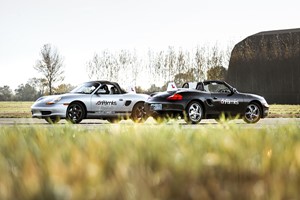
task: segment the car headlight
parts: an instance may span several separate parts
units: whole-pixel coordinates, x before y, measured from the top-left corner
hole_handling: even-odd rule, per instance
[[[60,101],[62,98],[63,97],[57,97],[45,103],[48,105],[51,105],[56,103]]]

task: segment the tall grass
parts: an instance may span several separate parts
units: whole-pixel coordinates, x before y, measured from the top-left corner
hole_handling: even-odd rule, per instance
[[[167,125],[130,125],[126,124],[112,125],[103,125],[97,129],[87,129],[80,126],[59,125],[46,127],[2,127],[0,131],[0,199],[147,199],[295,199],[299,198],[300,176],[300,124],[292,124],[274,127],[263,127],[258,129],[241,127],[233,124],[224,123],[213,127],[209,125],[196,128],[179,124]]]

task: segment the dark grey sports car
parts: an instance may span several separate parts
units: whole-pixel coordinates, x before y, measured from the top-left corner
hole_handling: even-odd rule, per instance
[[[268,115],[269,105],[263,97],[253,94],[241,93],[224,81],[202,81],[204,82],[192,83],[185,83],[182,88],[177,88],[174,83],[169,84],[167,91],[154,94],[153,93],[145,103],[145,109],[148,115],[158,120],[166,118],[176,118],[179,116],[185,119],[187,123],[197,124],[203,119],[218,119],[223,113],[225,117],[238,117],[243,118],[246,123],[255,123]]]

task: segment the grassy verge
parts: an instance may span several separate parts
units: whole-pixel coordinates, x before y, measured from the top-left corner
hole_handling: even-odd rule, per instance
[[[143,125],[120,125],[110,126],[103,125],[99,130],[90,130],[74,126],[60,125],[45,127],[1,127],[0,132],[0,199],[168,199],[298,199],[300,182],[300,128],[298,124],[256,129],[250,128],[242,128],[233,124],[222,124],[212,127],[187,128],[186,126],[174,125],[147,126]]]
[[[27,118],[31,117],[31,108],[30,108],[33,103],[34,102],[24,102],[14,101],[6,102],[0,101],[0,118]]]
[[[0,102],[0,118],[30,118],[31,116],[31,110],[30,108],[33,103],[34,102]],[[268,117],[273,118],[283,117],[284,118],[300,118],[300,105],[279,105],[273,104],[275,105],[270,105],[270,112]]]
[[[270,110],[269,117],[274,118],[280,117],[285,118],[300,118],[300,105],[282,105],[272,104],[274,105],[270,105]]]

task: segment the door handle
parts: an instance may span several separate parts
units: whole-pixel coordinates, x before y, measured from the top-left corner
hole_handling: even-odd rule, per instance
[[[119,99],[119,101],[123,101],[123,99]]]
[[[217,97],[213,97],[214,100],[219,99]]]

